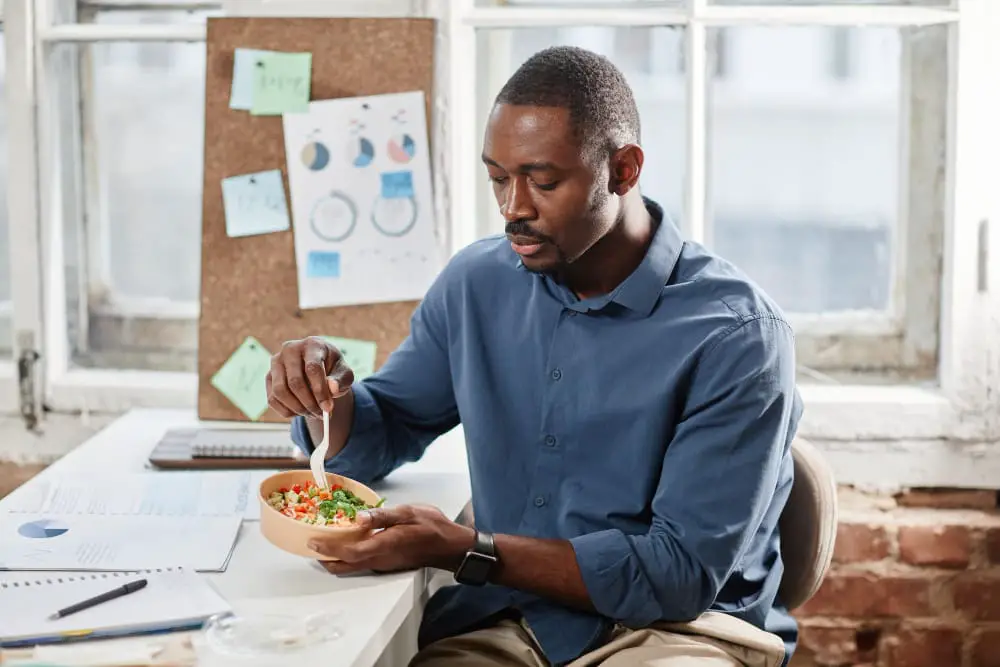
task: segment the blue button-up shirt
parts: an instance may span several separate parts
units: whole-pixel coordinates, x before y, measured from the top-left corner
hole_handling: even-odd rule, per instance
[[[413,315],[409,335],[376,373],[355,384],[354,426],[345,448],[327,463],[329,470],[366,482],[378,481],[403,463],[416,460],[436,437],[462,423],[466,441],[476,527],[488,532],[570,540],[596,614],[569,609],[534,595],[495,585],[445,587],[428,603],[421,629],[421,644],[459,633],[506,609],[521,612],[551,662],[564,663],[603,642],[614,623],[636,628],[658,621],[688,621],[708,609],[729,613],[780,636],[786,642],[786,663],[796,642],[797,626],[776,596],[783,569],[777,523],[793,482],[791,443],[802,409],[796,389],[793,333],[777,306],[737,269],[697,244],[686,242],[656,203],[646,205],[660,222],[644,260],[611,294],[581,300],[552,277],[528,272],[503,237],[484,238],[457,253],[440,274]],[[303,419],[293,421],[293,438],[308,453],[313,448]]]

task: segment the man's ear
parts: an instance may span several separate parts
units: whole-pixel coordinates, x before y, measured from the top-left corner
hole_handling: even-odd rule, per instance
[[[611,157],[610,164],[610,190],[614,195],[623,196],[638,184],[644,160],[644,154],[640,146],[636,144],[628,144],[614,151]]]

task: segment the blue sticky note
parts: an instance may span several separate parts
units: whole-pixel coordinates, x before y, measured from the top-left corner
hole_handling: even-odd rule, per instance
[[[308,254],[306,273],[308,278],[338,278],[340,275],[340,252],[318,251],[312,251]]]
[[[254,75],[254,68],[261,55],[268,53],[268,51],[254,49],[236,48],[234,52],[234,65],[231,86],[230,108],[240,110],[251,110],[253,103]]]
[[[382,173],[381,178],[382,191],[380,195],[384,198],[408,198],[414,196],[413,184],[411,171],[398,171],[396,172],[388,172]]]
[[[227,235],[231,237],[240,237],[288,230],[290,225],[284,189],[279,169],[225,178],[222,182]]]

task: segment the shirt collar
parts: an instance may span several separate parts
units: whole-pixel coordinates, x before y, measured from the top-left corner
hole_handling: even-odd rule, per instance
[[[684,243],[678,227],[665,213],[662,207],[651,199],[643,197],[644,204],[658,226],[645,256],[637,268],[611,293],[583,300],[579,300],[561,285],[556,286],[569,297],[567,307],[578,312],[598,311],[613,302],[646,317],[651,313],[679,258]],[[517,268],[526,270],[519,257],[516,261]]]

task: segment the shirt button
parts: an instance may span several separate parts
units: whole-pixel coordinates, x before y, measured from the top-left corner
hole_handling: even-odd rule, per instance
[[[546,445],[550,447],[554,447],[556,443],[556,439],[553,435],[549,435],[547,436],[546,436],[544,441]]]
[[[545,500],[542,496],[538,496],[534,499],[534,503],[536,507],[541,507],[545,504]]]
[[[562,376],[562,372],[558,369],[554,369],[551,373],[551,378],[556,381],[560,380]]]

